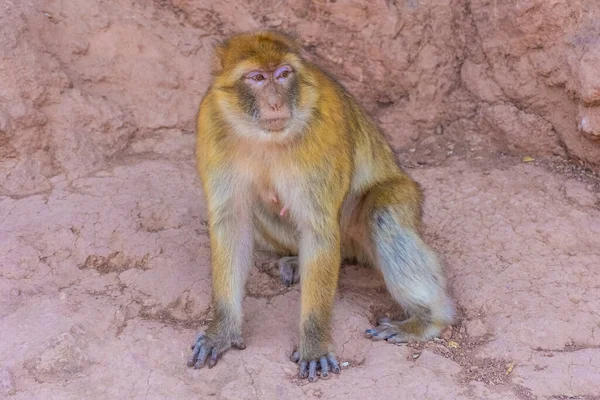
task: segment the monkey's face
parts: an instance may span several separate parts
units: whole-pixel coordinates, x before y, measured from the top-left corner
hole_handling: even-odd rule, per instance
[[[297,104],[298,90],[298,84],[294,69],[290,66],[285,64],[271,68],[264,68],[254,69],[245,74],[236,85],[236,89],[240,108],[260,129],[272,133],[282,132],[289,126]]]
[[[231,133],[255,141],[277,143],[283,143],[302,134],[311,118],[318,94],[304,60],[299,56],[299,46],[287,36],[273,32],[260,32],[252,34],[241,34],[233,37],[216,47],[213,69],[215,79],[213,90],[222,116],[229,126]]]

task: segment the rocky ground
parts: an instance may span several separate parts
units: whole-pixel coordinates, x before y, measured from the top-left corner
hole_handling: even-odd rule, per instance
[[[600,6],[596,0],[390,0],[247,1],[129,0],[4,0],[0,5],[0,399],[286,399],[290,398],[559,399],[600,399],[600,179],[590,171],[600,172]],[[272,258],[260,253],[247,286],[245,334],[247,350],[227,352],[215,369],[195,371],[185,366],[195,334],[209,321],[210,273],[206,218],[194,161],[194,114],[208,83],[211,45],[233,32],[268,27],[299,33],[305,56],[333,71],[384,128],[402,164],[426,188],[427,239],[443,258],[451,291],[460,309],[459,320],[440,340],[407,346],[371,342],[362,335],[379,316],[397,311],[376,272],[352,264],[343,268],[334,316],[335,348],[343,364],[343,374],[312,384],[296,380],[297,367],[287,359],[298,339],[299,287],[288,289],[281,284]]]

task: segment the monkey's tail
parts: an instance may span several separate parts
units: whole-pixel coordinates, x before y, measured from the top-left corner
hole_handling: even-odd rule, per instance
[[[411,318],[415,318],[424,323],[425,330],[421,333],[426,339],[436,335],[448,324],[453,323],[455,316],[455,307],[447,293],[445,279],[440,262],[431,248],[427,245],[416,231],[403,225],[400,217],[401,213],[397,213],[390,207],[372,212],[371,231],[375,260],[382,273],[388,289],[395,300],[401,305]]]

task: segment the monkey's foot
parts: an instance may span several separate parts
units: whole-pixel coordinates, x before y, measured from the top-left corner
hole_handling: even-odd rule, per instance
[[[192,356],[187,363],[187,366],[196,369],[202,368],[208,360],[208,365],[209,369],[215,366],[223,353],[232,347],[242,350],[246,348],[241,337],[238,339],[230,339],[210,338],[204,333],[200,333],[195,342],[191,347],[193,350]]]
[[[281,277],[282,281],[285,286],[290,287],[300,281],[299,266],[298,256],[293,256],[291,257],[282,257],[278,262]]]
[[[289,359],[300,366],[299,377],[300,379],[304,379],[308,377],[309,382],[315,382],[318,378],[317,371],[319,371],[321,379],[328,379],[330,371],[338,375],[341,371],[337,358],[333,352],[330,352],[317,359],[309,360],[305,360],[301,359],[300,353],[296,350]]]
[[[389,343],[404,343],[418,341],[422,339],[423,328],[421,323],[412,318],[400,321],[395,321],[388,318],[382,318],[378,320],[378,326],[365,331],[367,337],[373,339],[374,341],[385,340]]]

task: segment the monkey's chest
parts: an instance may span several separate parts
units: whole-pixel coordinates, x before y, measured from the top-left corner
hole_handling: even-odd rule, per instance
[[[280,163],[272,162],[254,171],[253,187],[255,193],[255,197],[263,206],[265,210],[281,219],[298,218],[303,213],[301,204],[307,204],[303,199],[302,190],[303,186],[301,177],[294,173],[298,168],[291,163]]]
[[[257,189],[258,195],[258,200],[261,202],[265,209],[275,215],[276,214],[281,217],[285,217],[287,213],[288,207],[284,204],[283,200],[272,185],[262,185]]]

